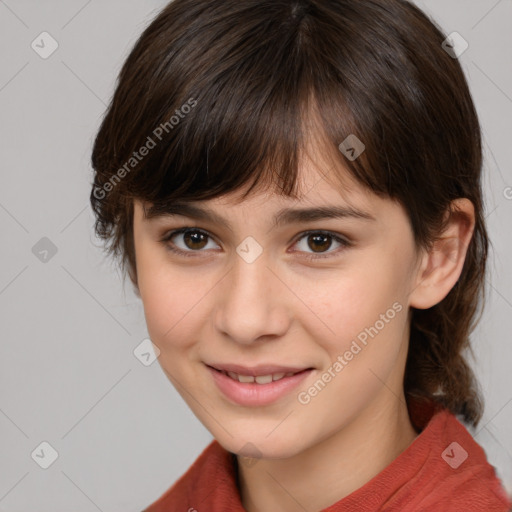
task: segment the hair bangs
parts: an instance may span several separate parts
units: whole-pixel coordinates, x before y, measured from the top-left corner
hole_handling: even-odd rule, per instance
[[[143,88],[139,80],[134,80],[129,95],[116,100],[126,102],[125,110],[134,114],[124,134],[117,134],[117,164],[120,168],[143,143],[139,134],[147,134],[147,144],[153,146],[148,154],[125,179],[118,191],[128,204],[134,197],[164,210],[166,204],[179,200],[205,200],[247,189],[242,199],[250,193],[270,191],[295,198],[299,196],[299,169],[305,157],[318,164],[318,155],[330,158],[328,167],[317,165],[317,169],[335,184],[348,183],[343,167],[365,185],[377,191],[382,180],[367,171],[372,167],[364,154],[354,162],[347,160],[337,148],[350,134],[363,136],[357,127],[344,95],[344,89],[328,64],[311,50],[308,42],[313,30],[307,14],[312,8],[277,1],[273,8],[278,13],[269,24],[267,15],[258,12],[257,4],[232,5],[232,10],[245,9],[246,24],[237,28],[236,37],[223,29],[224,24],[232,22],[220,20],[215,28],[209,26],[203,51],[192,45],[178,47],[159,67],[153,68],[144,62],[144,49],[136,49],[121,72],[121,80],[128,80],[126,70],[137,65],[152,84],[151,89]],[[192,35],[203,28],[193,24],[188,30]],[[179,28],[166,26],[167,33],[175,30],[179,39]],[[215,8],[212,4],[211,16],[215,19]],[[326,49],[332,43],[327,40],[323,44]]]

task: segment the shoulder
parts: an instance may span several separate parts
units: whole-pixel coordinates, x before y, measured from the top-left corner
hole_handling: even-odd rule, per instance
[[[232,454],[225,450],[215,439],[208,445],[184,474],[156,501],[142,512],[169,512],[174,510],[193,511],[214,502],[224,503],[228,504],[233,501],[238,499],[238,491],[236,485]]]
[[[465,426],[449,410],[430,406],[419,411],[415,410],[411,416],[420,433],[412,443],[389,465],[368,483],[327,510],[331,512],[346,510],[357,510],[369,512],[465,512],[508,512],[512,510],[512,504],[494,470],[487,460],[484,450],[474,439]]]
[[[428,454],[423,465],[416,475],[415,493],[409,497],[414,504],[414,510],[420,511],[435,510],[439,512],[450,511],[479,512],[484,510],[488,512],[509,512],[512,508],[512,504],[495,472],[495,468],[488,462],[485,452],[462,423],[453,414],[446,410],[441,410],[434,415],[422,434],[424,438],[420,442],[424,449],[428,449]]]

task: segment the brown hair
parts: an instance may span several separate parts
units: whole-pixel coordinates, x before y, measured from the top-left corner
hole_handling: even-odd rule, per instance
[[[464,357],[475,324],[478,305],[483,303],[488,240],[484,219],[481,185],[482,154],[480,126],[465,77],[458,60],[451,57],[441,46],[446,36],[420,9],[403,0],[173,0],[145,29],[122,67],[117,86],[94,143],[91,162],[95,171],[90,200],[96,216],[95,230],[135,285],[137,279],[133,239],[133,198],[152,203],[156,212],[179,200],[207,200],[238,190],[249,183],[252,188],[272,183],[281,194],[295,197],[299,159],[311,135],[305,124],[306,114],[316,113],[318,133],[356,180],[380,196],[394,199],[403,205],[410,219],[417,247],[430,247],[443,228],[443,217],[454,198],[470,198],[475,208],[476,223],[461,276],[445,299],[428,310],[413,310],[409,351],[404,380],[406,396],[429,397],[476,426],[482,414],[482,403],[474,376]],[[336,149],[351,133],[365,143],[365,151],[353,161]]]

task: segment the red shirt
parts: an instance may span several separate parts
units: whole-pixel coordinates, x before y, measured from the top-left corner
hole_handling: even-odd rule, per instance
[[[512,508],[512,498],[507,496],[492,466],[487,461],[485,453],[464,426],[452,413],[430,404],[426,406],[410,406],[411,420],[420,433],[410,446],[382,471],[367,483],[341,500],[319,512],[476,512],[509,512]],[[236,457],[214,440],[209,444],[184,475],[164,494],[143,512],[244,512],[237,486]]]

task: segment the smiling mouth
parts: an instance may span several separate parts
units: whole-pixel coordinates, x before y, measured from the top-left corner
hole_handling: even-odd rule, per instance
[[[214,370],[224,375],[229,377],[233,380],[245,384],[249,384],[254,383],[263,385],[278,381],[284,378],[293,376],[302,373],[306,372],[312,369],[312,368],[291,372],[280,372],[272,373],[265,375],[260,375],[256,376],[239,374],[231,371],[221,370],[213,367],[209,367]]]
[[[238,406],[251,407],[261,407],[269,405],[288,395],[314,373],[314,368],[303,369],[274,366],[261,366],[252,370],[234,365],[229,365],[230,369],[221,369],[206,365],[212,377],[216,388],[232,403]],[[251,371],[258,375],[244,375],[231,371],[234,367],[243,369],[247,372]],[[269,370],[282,370],[274,373],[268,373]],[[283,369],[290,370],[283,373]],[[227,367],[228,365],[221,365]]]

